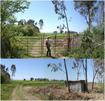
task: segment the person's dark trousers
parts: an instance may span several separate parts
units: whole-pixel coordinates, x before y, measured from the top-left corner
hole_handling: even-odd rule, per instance
[[[50,47],[47,47],[47,56],[50,56],[51,58],[51,51]]]

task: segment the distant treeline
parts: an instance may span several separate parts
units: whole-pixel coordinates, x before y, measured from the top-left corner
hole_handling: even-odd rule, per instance
[[[65,81],[63,80],[58,80],[54,79],[42,78],[35,78],[31,77],[30,80],[31,81],[35,80],[36,81]],[[26,80],[28,79],[24,79],[24,81]]]

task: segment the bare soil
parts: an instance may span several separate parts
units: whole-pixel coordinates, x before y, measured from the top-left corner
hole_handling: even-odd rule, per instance
[[[68,93],[67,88],[65,87],[51,86],[47,86],[49,87],[42,87],[38,88],[40,87],[31,88],[29,92],[34,95],[37,94],[38,94],[42,95],[47,96],[47,100],[103,100],[104,98],[104,94],[100,93],[90,92],[92,93],[82,93],[72,92]]]
[[[30,93],[29,94],[29,90],[33,87],[24,87],[21,85],[17,85],[14,89],[12,94],[10,100],[40,100],[38,97],[34,96]]]
[[[105,94],[101,93],[97,93],[94,91],[89,92],[91,93],[84,93],[72,92],[72,90],[69,94],[66,87],[57,85],[52,85],[44,87],[33,87],[27,86],[17,85],[14,89],[12,94],[10,100],[104,100],[104,98]]]

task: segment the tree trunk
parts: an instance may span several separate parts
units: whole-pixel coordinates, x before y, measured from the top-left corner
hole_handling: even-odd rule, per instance
[[[92,85],[92,90],[94,87],[94,82],[96,73],[93,78]]]
[[[94,82],[96,75],[98,71],[99,70],[97,70],[94,75],[92,83],[92,90],[94,87]]]
[[[89,19],[88,17],[89,20],[88,24],[89,30],[90,33],[91,31],[91,17],[90,10],[90,6],[88,10],[89,16],[88,15]]]
[[[68,90],[69,94],[70,93],[70,89],[68,81],[68,75],[66,63],[66,60],[64,58],[64,65],[66,73],[66,78]]]
[[[67,34],[68,39],[67,37],[68,43],[67,44],[68,48],[68,52],[70,48],[70,34],[68,22],[67,16],[65,10],[64,11],[66,23],[67,29],[68,36]]]
[[[88,91],[88,85],[87,72],[87,58],[85,61],[85,76],[86,88],[87,93]]]

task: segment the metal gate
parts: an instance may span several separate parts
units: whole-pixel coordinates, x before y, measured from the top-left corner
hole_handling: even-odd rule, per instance
[[[51,50],[52,56],[59,57],[59,56],[63,56],[65,53],[67,49],[67,45],[68,41],[67,39],[67,35],[65,33],[65,36],[61,37],[63,36],[58,36],[57,34],[49,35],[44,34],[37,36],[33,37],[35,36],[30,37],[28,36],[20,37],[19,40],[20,40],[18,44],[24,49],[24,54],[29,57],[42,57],[46,56],[46,50],[47,52],[45,42],[48,36],[49,38],[50,36],[51,44]],[[72,40],[70,44],[71,48],[74,47],[78,46],[78,41],[77,37],[76,39],[72,37]]]

